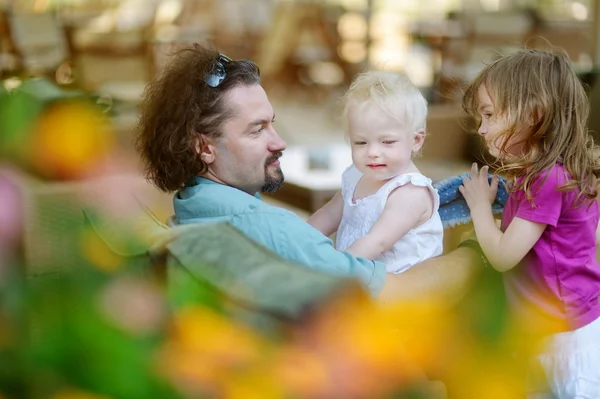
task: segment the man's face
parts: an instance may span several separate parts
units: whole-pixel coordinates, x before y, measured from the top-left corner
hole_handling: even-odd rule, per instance
[[[252,195],[257,192],[275,192],[282,184],[284,179],[278,159],[286,147],[285,141],[278,135],[273,126],[274,118],[274,111],[262,86],[258,85],[235,87],[225,94],[224,101],[233,116],[222,125],[222,137],[210,144],[214,153],[214,160],[209,164],[208,172],[203,176],[244,191]]]

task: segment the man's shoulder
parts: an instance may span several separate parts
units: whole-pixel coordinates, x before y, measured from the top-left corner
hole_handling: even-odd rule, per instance
[[[281,223],[299,222],[306,224],[300,217],[293,212],[270,204],[264,202],[258,199],[255,200],[248,203],[244,209],[240,209],[235,215],[239,218],[244,219],[255,223],[260,222],[277,225],[283,229],[287,226]]]

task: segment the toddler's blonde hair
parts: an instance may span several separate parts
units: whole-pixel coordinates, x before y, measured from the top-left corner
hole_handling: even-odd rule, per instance
[[[344,115],[348,114],[349,103],[356,102],[360,107],[370,103],[375,104],[387,114],[409,129],[411,133],[426,128],[427,108],[427,102],[420,91],[404,73],[385,71],[368,71],[358,75],[354,80],[343,98],[344,106]]]

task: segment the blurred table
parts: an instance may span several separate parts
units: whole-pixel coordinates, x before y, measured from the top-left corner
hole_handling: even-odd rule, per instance
[[[284,151],[284,155],[280,158],[281,168],[285,177],[284,185],[275,193],[265,194],[279,201],[312,213],[328,202],[341,188],[341,177],[344,170],[352,163],[350,146],[342,142],[338,144],[328,144],[321,146],[290,146]],[[434,161],[416,158],[415,163],[422,173],[430,178],[435,182],[451,176],[465,172],[469,170],[470,164],[464,161]]]

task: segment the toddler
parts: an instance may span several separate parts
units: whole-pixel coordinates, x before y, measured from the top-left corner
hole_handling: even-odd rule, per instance
[[[430,179],[419,172],[412,159],[420,150],[424,142],[427,112],[427,103],[417,87],[403,74],[381,71],[370,71],[360,75],[354,80],[344,98],[346,115],[353,163],[342,175],[342,189],[331,201],[312,215],[308,222],[328,236],[337,231],[336,248],[354,255],[383,262],[389,273],[401,273],[417,263],[442,253],[443,226],[438,212],[439,196]]]

